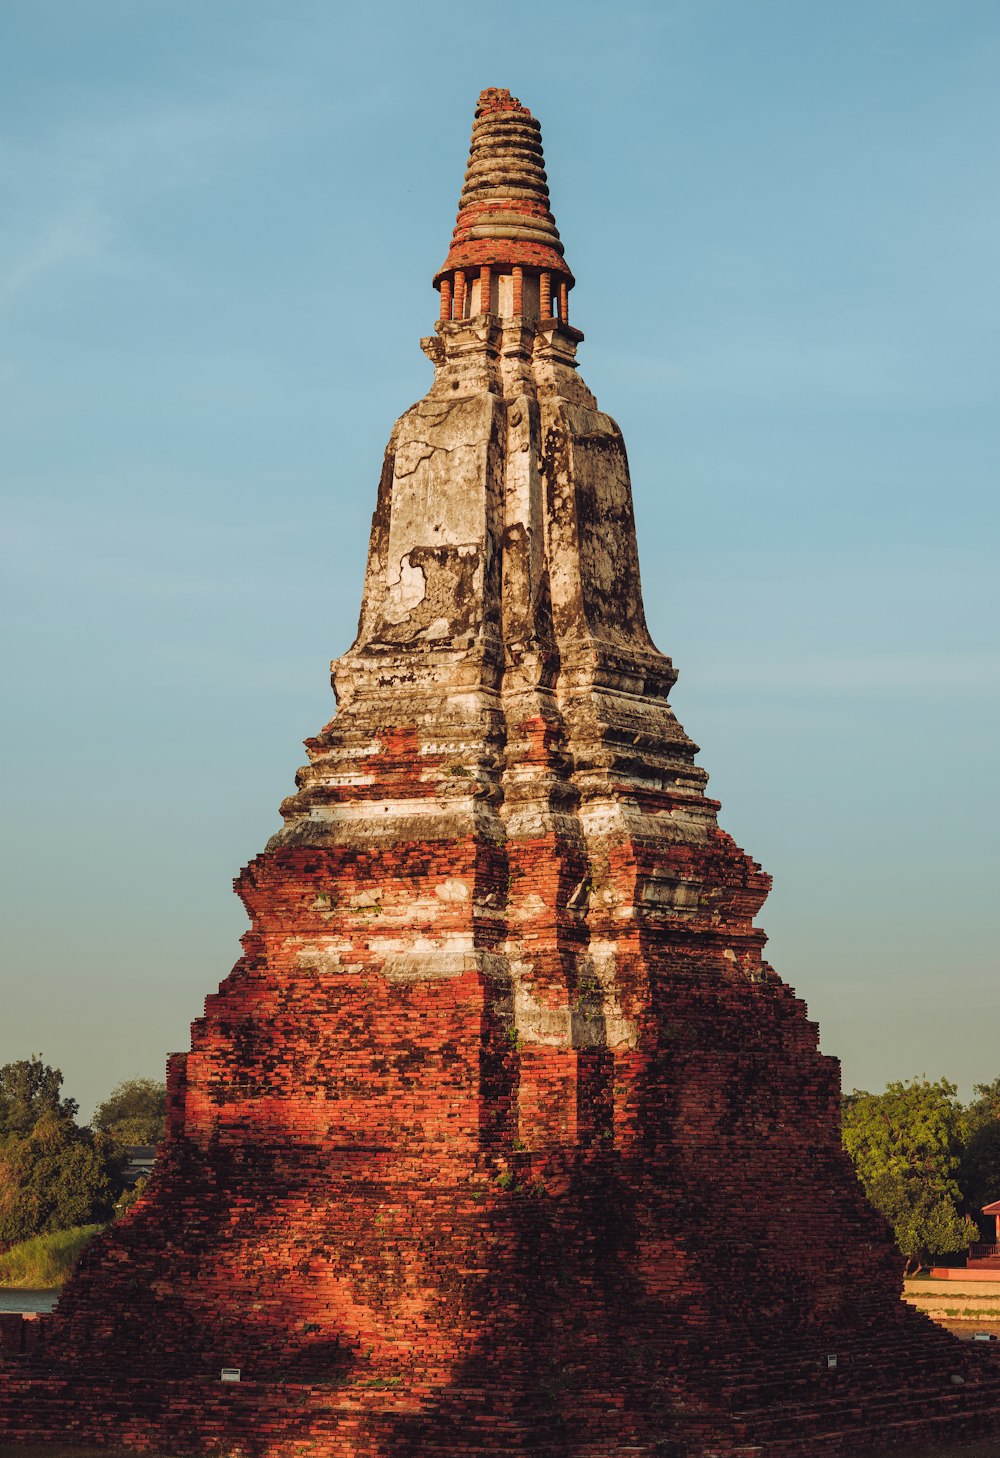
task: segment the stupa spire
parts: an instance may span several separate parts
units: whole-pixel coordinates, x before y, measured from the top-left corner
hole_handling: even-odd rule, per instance
[[[464,318],[489,313],[502,316],[568,320],[568,292],[574,283],[550,206],[539,121],[506,89],[489,87],[481,92],[476,109],[469,159],[448,257],[433,281],[441,294],[441,319]]]

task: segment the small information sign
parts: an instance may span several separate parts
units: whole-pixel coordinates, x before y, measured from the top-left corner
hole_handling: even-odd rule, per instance
[[[829,1354],[827,1357],[827,1367],[831,1370],[836,1369],[838,1365],[838,1359],[836,1354]]]
[[[239,1382],[241,1379],[241,1369],[234,1367],[223,1367],[221,1370],[221,1381],[226,1382]]]

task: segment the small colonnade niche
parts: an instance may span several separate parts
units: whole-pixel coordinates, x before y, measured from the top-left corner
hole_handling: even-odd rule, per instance
[[[559,277],[554,284],[552,272],[548,270],[534,272],[515,265],[510,271],[500,271],[484,264],[477,272],[458,270],[440,280],[440,319],[445,320],[470,318],[487,312],[504,318],[555,319],[568,324],[568,281]],[[488,297],[489,309],[482,307]]]

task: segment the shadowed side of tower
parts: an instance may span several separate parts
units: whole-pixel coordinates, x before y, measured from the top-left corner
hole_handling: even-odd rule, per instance
[[[694,751],[667,702],[676,674],[645,628],[625,445],[575,369],[580,332],[568,323],[571,276],[550,206],[538,123],[507,91],[482,93],[452,246],[438,276],[440,319],[423,346],[435,369],[430,391],[394,425],[379,482],[357,641],[333,666],[338,713],[312,741],[278,833],[236,882],[251,920],[240,960],[193,1027],[191,1050],[170,1060],[170,1127],[149,1192],[127,1219],[89,1249],[51,1321],[46,1352],[7,1383],[0,1432],[60,1436],[70,1407],[81,1435],[174,1451],[291,1456],[308,1443],[318,1458],[448,1454],[649,1455],[859,1453],[859,1445],[982,1427],[996,1391],[981,1353],[965,1350],[900,1303],[897,1260],[883,1225],[864,1204],[838,1138],[838,1065],[821,1055],[804,1007],[762,959],[764,936],[753,924],[769,880],[721,829]],[[823,1260],[797,1260],[805,1232]],[[222,1366],[241,1368],[240,1384],[220,1384]]]

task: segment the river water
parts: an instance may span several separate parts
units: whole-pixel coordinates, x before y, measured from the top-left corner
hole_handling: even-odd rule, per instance
[[[60,1290],[36,1290],[5,1287],[0,1287],[0,1312],[50,1312],[55,1305],[60,1294]]]

